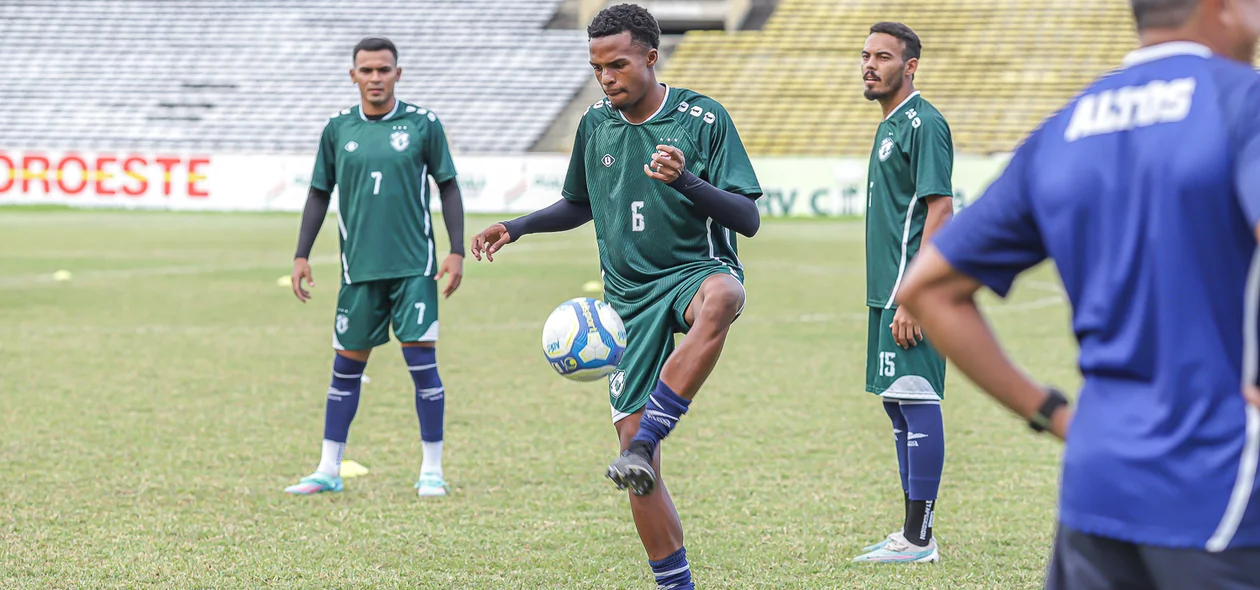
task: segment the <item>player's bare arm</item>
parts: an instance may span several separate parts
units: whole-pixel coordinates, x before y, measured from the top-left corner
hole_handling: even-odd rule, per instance
[[[644,171],[647,176],[664,183],[691,199],[697,208],[719,223],[747,237],[753,237],[760,227],[760,216],[754,200],[746,196],[721,190],[686,170],[686,161],[683,152],[675,146],[657,145],[650,162],[644,165]]]
[[[953,215],[952,195],[935,195],[925,198],[928,210],[922,236],[922,243],[927,244],[933,236]],[[924,339],[921,326],[909,311],[903,307],[899,307],[895,313],[891,329],[896,343],[904,348],[909,348],[915,346]]]
[[[483,254],[488,262],[493,262],[493,255],[505,246],[531,233],[546,233],[567,231],[581,226],[593,219],[593,214],[589,202],[577,202],[562,198],[560,201],[546,208],[507,222],[495,223],[473,237],[471,245],[472,254],[476,260],[481,261]]]
[[[307,288],[314,286],[313,276],[309,263],[309,256],[330,204],[330,193],[311,186],[303,213],[299,235],[291,277],[291,287],[298,300],[304,303],[310,299],[311,295]],[[302,280],[306,280],[306,288],[302,284]]]
[[[982,284],[953,268],[934,246],[928,243],[911,264],[897,299],[901,306],[908,309],[933,336],[933,344],[978,386],[1015,413],[1026,419],[1033,418],[1047,398],[1045,390],[1014,365],[1001,349],[994,334],[977,307],[973,296]],[[1052,416],[1049,431],[1061,440],[1065,437],[1072,413],[1069,407],[1060,407]]]

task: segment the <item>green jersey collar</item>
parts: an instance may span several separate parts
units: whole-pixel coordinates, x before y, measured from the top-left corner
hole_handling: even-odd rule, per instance
[[[395,104],[392,110],[378,121],[386,121],[392,119],[399,109],[402,101],[395,98]],[[362,120],[366,122],[374,122],[366,117],[363,111],[362,104],[359,107],[359,113]]]
[[[664,111],[670,100],[671,88],[666,84],[660,84],[666,89],[661,103],[656,111],[649,117],[641,123],[636,124],[630,122],[619,109],[618,113],[624,122],[633,125],[641,125],[652,121]]]
[[[920,91],[917,90],[908,96],[899,104],[894,108],[884,120],[885,121],[889,120],[892,116],[902,109],[906,104],[916,97],[920,96]]]

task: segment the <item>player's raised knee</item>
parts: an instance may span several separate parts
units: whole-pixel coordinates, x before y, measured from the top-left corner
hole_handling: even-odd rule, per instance
[[[733,277],[728,280],[712,281],[706,284],[704,300],[701,310],[701,315],[706,319],[728,323],[733,321],[743,307],[745,296],[742,286]]]

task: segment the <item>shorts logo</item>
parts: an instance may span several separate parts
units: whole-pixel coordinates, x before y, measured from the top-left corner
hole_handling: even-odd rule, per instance
[[[601,160],[602,164],[606,167],[611,167],[615,162],[615,158],[609,154],[605,154]]]
[[[618,398],[622,393],[625,383],[625,375],[624,371],[619,369],[612,374],[609,380],[609,389],[611,397]]]
[[[338,314],[336,318],[335,325],[335,329],[338,334],[344,334],[348,329],[349,321],[347,316],[342,314]]]
[[[894,145],[894,140],[890,137],[885,137],[881,142],[879,149],[879,158],[881,162],[886,160],[891,156]]]
[[[351,141],[344,145],[345,151],[350,152],[354,152],[359,146],[356,141]]]
[[[405,131],[399,131],[391,134],[390,137],[390,144],[395,150],[400,152],[405,150],[409,145],[409,134]]]

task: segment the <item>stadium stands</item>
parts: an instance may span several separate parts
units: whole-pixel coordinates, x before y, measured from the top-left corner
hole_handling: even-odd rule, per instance
[[[794,154],[867,156],[879,109],[861,97],[860,51],[870,25],[883,19],[904,22],[918,32],[925,48],[915,86],[949,118],[958,152],[984,154],[1011,150],[1020,138],[1098,75],[1114,67],[1136,43],[1128,2],[1122,0],[781,0],[764,30],[729,33],[699,31],[686,34],[664,69],[663,80],[713,96],[729,108],[751,153],[765,155]]]
[[[364,35],[387,35],[399,45],[404,76],[397,95],[439,113],[457,150],[474,153],[523,152],[533,144],[589,77],[583,32],[543,30],[562,0],[253,0],[164,1],[160,0],[28,0],[0,3],[0,76],[6,80],[0,91],[0,146],[37,148],[214,150],[218,152],[311,153],[327,115],[357,102],[357,92],[348,79],[351,47]]]

